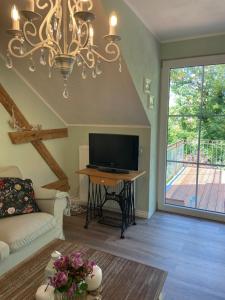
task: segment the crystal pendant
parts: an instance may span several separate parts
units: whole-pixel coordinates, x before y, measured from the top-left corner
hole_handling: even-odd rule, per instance
[[[21,43],[19,51],[19,53],[22,57],[25,53],[26,51],[26,48],[24,42],[25,42],[24,38],[21,38],[20,41]]]
[[[86,67],[83,63],[82,77],[84,80],[87,78],[87,72]]]
[[[36,68],[35,67],[34,61],[32,56],[31,55],[30,60],[29,71],[31,72],[35,72]]]
[[[52,40],[53,38],[53,28],[51,24],[49,26],[49,35]]]
[[[48,76],[51,80],[52,77],[52,69],[53,68],[49,67],[49,71]]]
[[[80,56],[77,56],[77,65],[79,68],[82,64],[82,61]]]
[[[122,70],[122,60],[120,56],[119,61],[119,71],[121,74]]]
[[[54,20],[53,27],[55,31],[57,30],[58,26],[58,21],[56,16],[55,15]]]
[[[64,84],[64,88],[63,95],[64,99],[68,99],[69,97],[69,93],[67,85],[67,83],[65,80]]]
[[[57,32],[57,39],[60,40],[61,40],[62,36],[61,31],[59,29]]]
[[[46,66],[47,62],[46,61],[45,53],[44,49],[41,49],[40,64],[44,66]]]
[[[69,31],[72,32],[73,28],[73,24],[72,17],[70,17],[69,27]]]
[[[13,67],[13,62],[11,56],[9,52],[7,52],[6,59],[6,66],[8,69],[12,69]]]
[[[21,56],[24,55],[25,51],[25,48],[23,44],[21,44],[19,51],[19,52]]]
[[[96,65],[95,70],[96,68],[96,73],[97,75],[101,75],[102,73],[101,66],[101,62],[98,58]]]
[[[97,76],[95,68],[92,70],[92,77],[94,80]]]

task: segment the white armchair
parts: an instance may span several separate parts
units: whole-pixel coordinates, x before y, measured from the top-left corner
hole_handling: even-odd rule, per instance
[[[34,191],[36,200],[41,212],[24,215],[14,216],[6,218],[0,218],[0,275],[21,261],[29,256],[48,243],[57,238],[64,239],[63,228],[63,217],[64,211],[67,206],[68,193],[62,192],[55,190],[50,190],[34,186]],[[18,168],[14,166],[10,167],[0,168],[0,177],[11,177],[22,178],[22,174]]]

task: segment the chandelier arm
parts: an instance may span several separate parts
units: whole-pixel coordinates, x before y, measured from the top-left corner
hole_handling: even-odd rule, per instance
[[[23,26],[23,36],[26,42],[32,47],[36,47],[36,43],[35,45],[30,39],[29,36],[33,37],[37,36],[37,30],[35,26],[32,22],[28,21],[26,21]],[[31,31],[26,27],[30,26],[33,30],[33,32]],[[13,40],[15,40],[14,38]]]
[[[79,35],[79,39],[80,49],[85,48],[87,47],[89,40],[89,26],[87,22],[83,22],[80,28],[81,32],[80,37]],[[83,43],[82,42],[81,37],[82,33],[82,29],[84,26],[86,31],[85,33],[86,37]]]
[[[51,48],[49,51],[48,62],[50,67],[52,68],[54,65],[54,59],[55,53],[52,52],[54,52]]]
[[[34,37],[37,36],[37,30],[35,26],[32,22],[28,21],[27,20],[24,24],[23,29],[23,36],[25,41],[33,48],[34,48],[34,51],[36,51],[36,48],[44,47],[53,48],[53,49],[55,48],[50,45],[48,45],[48,39],[41,39],[41,42],[35,44],[29,39],[29,35],[30,36]],[[52,44],[59,50],[60,50],[58,44],[54,41],[52,41]],[[31,27],[34,31],[32,32],[26,28],[29,26],[31,26]],[[10,42],[13,41],[18,40],[17,38],[13,38]]]
[[[79,41],[74,39],[70,44],[68,48],[68,51],[69,55],[76,56],[76,55],[79,51]],[[76,44],[76,49],[72,51],[71,50],[71,49],[74,44]]]
[[[58,0],[55,1],[55,5],[52,0],[48,0],[49,2],[45,8],[49,6],[49,10],[44,19],[39,29],[39,37],[41,41],[45,41],[47,43],[56,45],[59,51],[61,51],[61,49],[60,45],[56,39],[54,37],[54,33],[50,34],[51,22],[53,16],[56,12],[59,4]],[[45,36],[47,37],[44,37],[44,33],[45,31]]]
[[[46,3],[46,0],[36,0],[36,5],[38,9],[42,10],[46,9],[49,5],[50,4]],[[50,2],[51,8],[53,8],[53,1],[51,0],[47,0]],[[41,5],[40,2],[43,1],[45,2]],[[59,0],[55,0],[56,2]]]
[[[75,0],[72,0],[74,4],[74,5],[71,4],[71,0],[68,0],[68,6],[70,14],[70,17],[72,21],[72,28],[73,26],[72,33],[72,42],[71,42],[70,46],[76,38],[76,35],[78,31],[78,27],[77,22],[74,16],[74,12],[76,11],[76,5],[74,1]],[[69,50],[70,48],[70,47],[69,45]]]
[[[110,58],[108,58],[104,56],[94,49],[92,49],[92,51],[95,55],[103,60],[103,61],[108,62],[116,62],[119,58],[121,54],[119,46],[115,43],[113,42],[111,42],[107,44],[105,48],[105,52],[110,55],[114,55],[114,57]]]
[[[58,46],[59,52],[60,53],[62,54],[63,53],[62,49],[60,45],[60,40],[61,36],[60,38],[61,34],[60,31],[62,24],[62,8],[58,2],[59,7],[58,5],[59,15],[60,13],[59,17],[59,21],[56,34],[56,43],[59,47]]]
[[[11,39],[8,45],[8,49],[11,55],[17,58],[24,58],[32,54],[44,46],[44,43],[40,43],[35,46],[37,47],[35,47],[23,54],[16,54],[16,52],[14,50],[13,44],[14,42],[18,42],[19,41],[18,38],[14,38],[12,39]],[[54,48],[51,47],[47,45],[44,47],[49,49],[56,54],[57,53]]]
[[[88,57],[88,53],[87,55],[87,59],[82,53],[79,53],[79,54],[86,66],[90,69],[92,69],[95,65],[95,58],[93,54],[92,52],[92,56],[93,57]],[[87,48],[85,49],[81,49],[84,50],[88,50]],[[91,53],[91,52],[87,52],[90,53]]]

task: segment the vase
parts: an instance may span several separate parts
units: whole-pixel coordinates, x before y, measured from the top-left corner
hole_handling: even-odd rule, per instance
[[[56,292],[55,295],[55,300],[85,300],[87,299],[87,295],[85,292],[83,295],[75,296],[71,296],[71,297],[66,294],[67,293],[62,293]]]
[[[102,271],[100,267],[96,265],[94,266],[93,267],[93,271],[90,275],[89,274],[85,280],[88,286],[87,290],[90,292],[92,291],[96,291],[101,286],[102,278]]]

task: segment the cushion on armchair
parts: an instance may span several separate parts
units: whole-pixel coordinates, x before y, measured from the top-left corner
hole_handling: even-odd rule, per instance
[[[32,181],[29,179],[24,180],[19,178],[9,178],[5,177],[0,179],[0,218],[9,216],[25,214],[32,213],[40,211],[35,201],[34,195],[34,191],[32,185]]]

